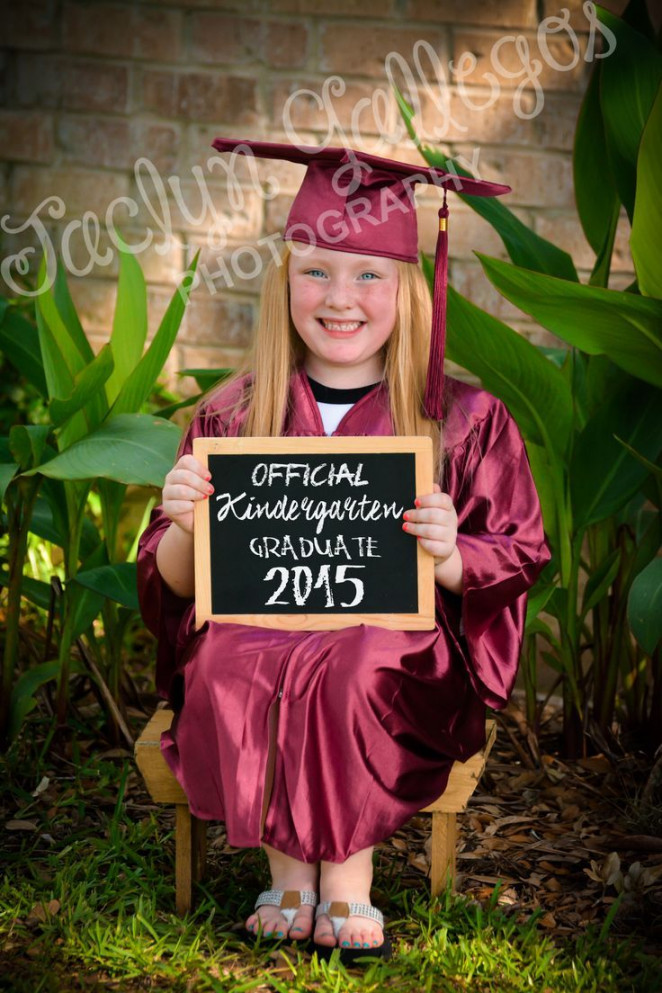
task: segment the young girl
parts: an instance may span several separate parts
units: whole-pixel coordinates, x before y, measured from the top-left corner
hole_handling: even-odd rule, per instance
[[[248,370],[212,393],[198,408],[139,547],[139,589],[144,620],[158,638],[157,689],[177,711],[171,729],[162,735],[162,752],[186,793],[194,816],[224,821],[231,846],[265,848],[271,871],[271,888],[260,895],[246,923],[247,933],[313,940],[319,955],[327,956],[339,945],[343,962],[364,954],[389,955],[382,914],[370,904],[373,848],[444,791],[453,761],[466,759],[484,744],[485,706],[505,707],[515,679],[528,590],[548,558],[537,498],[520,432],[502,403],[484,391],[448,378],[441,382],[440,369],[428,369],[431,325],[433,366],[442,360],[446,245],[438,252],[434,310],[418,263],[413,182],[448,182],[450,175],[340,149],[298,150],[272,144],[218,139],[216,149],[305,161],[309,169],[289,215],[282,260],[272,261],[265,275],[261,312]],[[194,629],[193,507],[213,493],[205,467],[190,454],[197,436],[428,434],[434,439],[437,483],[432,493],[419,493],[401,525],[435,560],[437,626],[431,631],[393,631],[365,624],[336,631],[285,631],[209,621]],[[453,177],[455,187],[476,195],[497,195],[509,188]]]

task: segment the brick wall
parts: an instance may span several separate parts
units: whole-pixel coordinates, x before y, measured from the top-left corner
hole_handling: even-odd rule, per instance
[[[94,263],[74,222],[92,211],[102,223],[97,252],[102,258],[112,246],[104,229],[106,210],[116,198],[128,197],[137,204],[135,217],[118,207],[113,220],[128,241],[137,245],[153,232],[152,242],[137,256],[148,278],[150,333],[154,332],[186,262],[199,246],[209,273],[230,273],[205,280],[194,292],[168,371],[190,366],[235,364],[249,340],[259,298],[259,276],[248,278],[255,261],[249,248],[280,229],[304,167],[271,162],[259,167],[265,191],[272,176],[282,191],[270,200],[247,187],[243,211],[232,216],[226,246],[220,250],[206,244],[212,214],[204,209],[204,194],[216,211],[232,215],[222,175],[206,166],[212,139],[219,135],[288,140],[284,108],[291,103],[290,123],[303,143],[319,144],[335,118],[330,144],[346,143],[412,162],[422,161],[404,134],[394,145],[400,120],[385,72],[387,56],[399,82],[411,71],[420,104],[417,125],[446,151],[466,158],[482,178],[508,182],[514,189],[506,201],[524,221],[571,253],[584,280],[595,261],[577,220],[572,191],[571,149],[578,110],[591,67],[584,59],[590,31],[580,0],[168,0],[149,2],[80,2],[65,0],[11,0],[2,4],[5,41],[0,57],[0,214],[9,214],[9,227],[20,228],[35,210],[58,251],[68,238],[72,292],[87,331],[99,346],[109,334],[114,306],[117,259]],[[503,300],[486,280],[471,251],[475,248],[505,258],[499,238],[474,212],[458,201],[451,204],[451,282],[471,299],[539,343],[552,337]],[[544,105],[534,114],[536,96],[530,85],[514,110],[523,74],[514,39],[529,47],[531,60],[541,56],[535,32],[541,20],[566,6],[573,34],[550,35],[539,78]],[[422,192],[419,222],[421,249],[434,251],[438,193]],[[626,222],[617,237],[611,285],[626,285],[633,277]],[[0,231],[0,259],[40,242],[33,223],[23,232]],[[453,81],[448,64],[460,65],[466,52],[475,55],[476,67],[465,76],[463,93]],[[56,195],[67,206],[63,218],[50,216],[46,201]],[[494,92],[488,84],[496,45],[501,56]],[[329,90],[328,112],[319,108],[332,75],[343,92]],[[152,161],[152,179],[134,168],[141,155]],[[580,56],[574,68],[562,71],[573,59],[573,38]],[[607,0],[606,6],[620,13],[624,0]],[[415,52],[423,51],[420,75],[415,68]],[[377,88],[385,95],[374,105]]]

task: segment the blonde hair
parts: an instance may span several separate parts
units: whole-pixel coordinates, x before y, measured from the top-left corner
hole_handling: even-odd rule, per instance
[[[302,361],[306,352],[290,317],[288,267],[291,249],[285,244],[281,260],[271,260],[265,273],[259,317],[251,350],[232,380],[250,373],[250,378],[235,405],[236,409],[248,407],[241,434],[248,436],[277,436],[281,434],[287,412],[290,380],[293,371]],[[398,284],[395,326],[385,346],[384,378],[388,386],[392,422],[395,435],[427,435],[432,438],[435,461],[435,479],[438,475],[443,457],[441,426],[423,415],[423,400],[427,370],[431,319],[431,298],[424,275],[417,264],[398,261]],[[225,388],[227,381],[212,390],[212,398]]]

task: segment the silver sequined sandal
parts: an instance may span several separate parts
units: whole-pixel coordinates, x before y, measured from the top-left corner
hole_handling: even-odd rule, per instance
[[[317,905],[315,916],[316,920],[321,914],[327,914],[331,922],[336,940],[342,927],[350,915],[360,916],[375,920],[384,929],[384,918],[382,913],[372,905],[352,902],[336,901],[330,902],[326,901]],[[322,945],[313,941],[313,947],[320,959],[329,959],[335,949],[339,948],[340,960],[344,964],[350,964],[367,956],[390,959],[392,950],[389,937],[384,930],[384,940],[380,946],[344,948],[337,945],[333,946]]]
[[[264,905],[277,906],[290,928],[301,906],[308,905],[315,907],[318,901],[318,894],[311,891],[290,890],[286,891],[272,889],[260,893],[254,905],[254,911]],[[258,931],[251,931],[245,928],[244,933],[249,940],[254,941],[263,933],[258,924]],[[290,934],[289,937],[275,940],[290,940],[295,941],[302,946],[309,941],[311,937],[297,938]],[[268,937],[274,939],[276,935],[272,932]]]

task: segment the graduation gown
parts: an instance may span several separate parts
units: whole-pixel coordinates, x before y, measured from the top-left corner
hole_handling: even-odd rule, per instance
[[[161,579],[155,560],[157,544],[170,523],[158,506],[141,538],[138,556],[138,585],[143,620],[158,639],[156,687],[176,711],[172,726],[161,738],[162,754],[188,796],[191,812],[199,818],[225,821],[229,843],[236,847],[258,847],[262,841],[299,860],[341,862],[355,852],[383,840],[444,791],[453,761],[466,759],[484,744],[485,707],[503,708],[515,681],[525,616],[526,593],[549,558],[537,496],[521,435],[503,403],[487,392],[446,377],[447,411],[444,423],[445,458],[440,486],[451,495],[458,514],[458,545],[463,559],[463,593],[459,597],[437,586],[435,630],[399,632],[363,624],[338,631],[282,631],[230,623],[206,622],[196,631],[193,601],[177,597]],[[386,385],[380,384],[358,401],[340,422],[335,435],[393,435]],[[304,371],[292,375],[289,411],[282,434],[289,436],[324,436],[322,421]],[[226,389],[223,404],[213,401],[194,418],[180,447],[180,455],[190,451],[193,437],[238,435],[243,417],[227,415],[227,393],[242,387],[236,383]],[[269,747],[270,715],[276,722],[274,780],[262,834],[261,821]]]

